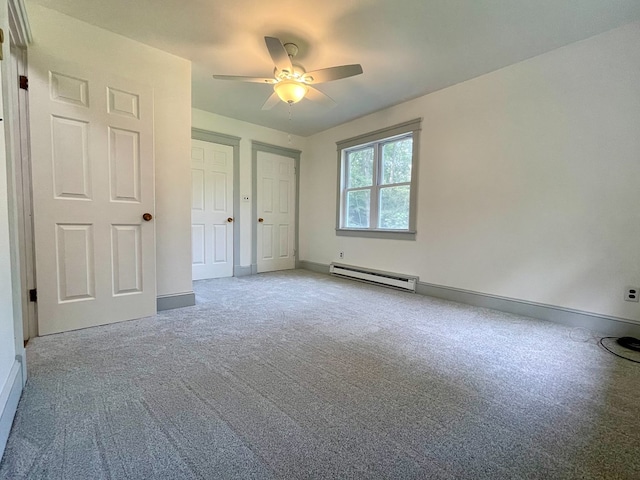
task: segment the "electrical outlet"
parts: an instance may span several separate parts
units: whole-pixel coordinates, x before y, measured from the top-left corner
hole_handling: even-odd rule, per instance
[[[627,286],[625,289],[624,297],[625,301],[635,302],[639,302],[639,298],[640,288],[631,286]]]
[[[344,252],[340,251],[342,252],[339,252],[339,258],[342,259],[344,258]]]

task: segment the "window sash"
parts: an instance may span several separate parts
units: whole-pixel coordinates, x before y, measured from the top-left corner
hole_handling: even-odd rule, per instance
[[[346,171],[345,180],[344,184],[346,188],[368,188],[376,184],[376,158],[375,145],[365,145],[360,147],[351,149],[348,150],[345,157],[345,165],[344,167]],[[374,157],[372,160],[372,174],[370,180],[370,185],[366,185],[361,187],[347,187],[351,182],[352,173],[351,172],[351,155],[360,152],[367,150],[372,149],[372,146],[374,151]]]
[[[343,151],[341,168],[343,171],[343,179],[342,183],[340,228],[346,229],[369,230],[396,231],[408,231],[411,225],[406,229],[401,229],[397,230],[385,228],[380,228],[380,213],[381,191],[386,188],[402,186],[408,186],[411,190],[412,182],[383,183],[382,172],[383,170],[382,165],[383,157],[382,152],[385,145],[404,140],[408,138],[414,139],[414,132],[408,132],[392,138],[388,138],[366,144],[353,147]],[[372,186],[356,187],[347,187],[350,181],[351,170],[350,154],[368,149],[373,147],[374,156],[373,161]],[[369,223],[369,227],[352,227],[348,226],[348,196],[350,192],[359,191],[370,190]],[[412,178],[413,176],[413,151],[414,145],[412,145]],[[407,215],[411,216],[411,204]]]
[[[387,185],[392,185],[404,183],[411,183],[411,174],[409,182],[404,182],[384,183],[384,158],[383,151],[385,146],[396,143],[404,141],[408,139],[412,139],[412,147],[411,170],[413,170],[413,138],[414,136],[412,131],[410,133],[403,135],[398,136],[390,139],[386,139],[381,141],[377,144],[378,156],[379,175],[377,181],[378,186]]]
[[[369,187],[370,188],[362,188],[345,191],[344,198],[344,218],[345,228],[356,229],[370,229],[372,224],[373,219],[373,215],[371,211],[371,207],[372,203],[371,197],[374,193],[373,194],[373,189]],[[369,209],[368,222],[369,226],[364,227],[356,226],[346,226],[349,220],[349,210],[348,212],[349,203],[348,199],[351,192],[369,192]]]

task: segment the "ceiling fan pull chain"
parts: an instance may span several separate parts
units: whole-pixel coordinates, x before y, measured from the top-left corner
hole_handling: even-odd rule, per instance
[[[292,115],[292,105],[290,102],[288,105],[288,118],[290,126],[289,131],[291,131]],[[288,133],[288,144],[291,145],[291,135],[292,134]]]

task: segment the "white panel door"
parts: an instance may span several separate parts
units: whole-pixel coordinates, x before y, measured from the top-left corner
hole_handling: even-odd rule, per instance
[[[156,313],[155,238],[153,221],[143,221],[143,214],[154,212],[153,147],[153,95],[151,89],[109,74],[51,58],[46,72],[30,77],[30,105],[36,270],[37,275],[39,331],[41,335],[148,316]]]
[[[193,280],[233,276],[233,148],[229,146],[192,139],[192,270]]]
[[[296,192],[294,159],[265,152],[258,152],[257,163],[257,213],[258,217],[257,234],[257,272],[263,272],[295,268],[295,200]]]

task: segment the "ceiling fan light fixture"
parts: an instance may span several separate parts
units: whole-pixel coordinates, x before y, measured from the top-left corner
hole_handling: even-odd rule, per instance
[[[363,70],[360,64],[343,65],[320,69],[307,73],[303,66],[292,61],[298,52],[298,46],[292,43],[283,43],[276,37],[264,36],[265,44],[274,65],[273,78],[268,78],[228,75],[213,75],[214,79],[225,80],[231,80],[256,83],[266,83],[274,86],[274,92],[262,106],[262,110],[269,110],[278,104],[280,100],[290,105],[298,102],[304,98],[322,103],[326,106],[333,107],[336,103],[332,99],[314,87],[317,84],[346,78],[362,74]]]
[[[305,96],[308,91],[308,87],[303,83],[293,80],[282,80],[274,85],[274,90],[280,99],[285,102],[291,104],[297,103]]]

